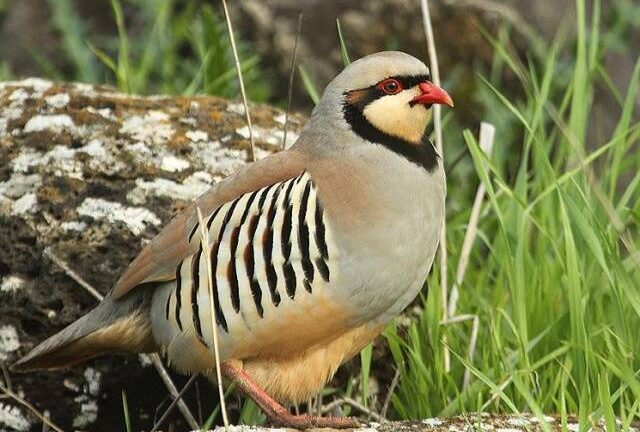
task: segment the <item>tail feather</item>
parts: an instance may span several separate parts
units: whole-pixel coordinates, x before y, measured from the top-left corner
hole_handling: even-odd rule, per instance
[[[149,352],[155,350],[155,344],[152,337],[149,314],[150,296],[148,290],[140,290],[124,298],[115,300],[109,295],[93,310],[64,329],[41,343],[11,367],[15,370],[22,371],[59,369],[69,367],[106,353],[127,351],[140,352]]]

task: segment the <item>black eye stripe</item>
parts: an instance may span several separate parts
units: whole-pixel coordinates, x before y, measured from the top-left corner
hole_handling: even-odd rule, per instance
[[[401,85],[403,89],[407,89],[415,86],[422,82],[429,81],[431,77],[427,74],[422,74],[418,75],[413,75],[393,76],[385,78],[381,80],[377,83],[371,86],[358,90],[369,90],[373,91],[376,90],[378,85],[383,82],[389,80],[394,80],[398,81]]]
[[[431,77],[427,74],[422,74],[418,75],[410,75],[394,76],[386,78],[371,86],[364,88],[345,92],[345,100],[343,103],[346,105],[352,105],[357,107],[362,110],[368,104],[382,97],[388,95],[379,86],[380,83],[388,80],[393,79],[399,82],[403,89],[408,89],[413,87],[424,81],[428,81]],[[353,93],[360,93],[365,93],[355,101],[349,101],[348,96]]]
[[[416,75],[412,76],[406,76],[392,77],[400,82],[404,89],[407,89],[415,86],[422,82],[430,80],[428,75]]]

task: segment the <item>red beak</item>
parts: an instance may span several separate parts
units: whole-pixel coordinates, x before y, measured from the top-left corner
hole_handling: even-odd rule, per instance
[[[434,104],[442,104],[447,105],[450,107],[454,107],[454,104],[451,98],[447,92],[441,88],[428,81],[426,81],[419,84],[421,94],[413,98],[412,102],[415,103],[427,105]]]

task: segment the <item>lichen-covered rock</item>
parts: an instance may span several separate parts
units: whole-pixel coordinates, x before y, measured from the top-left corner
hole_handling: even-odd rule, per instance
[[[88,311],[96,302],[42,252],[47,248],[101,292],[105,293],[144,243],[154,236],[169,219],[205,190],[249,160],[249,142],[242,104],[211,97],[137,97],[120,93],[111,88],[76,84],[63,84],[37,79],[0,83],[0,361],[7,366],[38,343]],[[167,394],[152,368],[144,367],[134,355],[123,359],[113,358],[101,359],[67,372],[11,375],[13,388],[67,429],[89,428],[98,424],[100,430],[122,430],[121,390],[127,391],[131,413],[138,429],[151,428],[156,408],[162,404]],[[284,113],[267,106],[254,106],[251,111],[259,159],[280,148],[283,136]],[[0,400],[0,429],[39,430],[36,420],[7,400]],[[294,142],[304,119],[292,116],[286,141]]]
[[[360,428],[341,432],[469,432],[481,431],[504,432],[542,432],[546,426],[550,431],[561,431],[566,430],[571,431],[588,430],[594,432],[602,432],[607,430],[603,420],[594,421],[581,428],[577,418],[569,415],[564,426],[561,417],[545,415],[541,418],[528,414],[494,415],[486,413],[471,413],[465,416],[458,416],[446,418],[432,418],[414,421],[389,422],[379,423],[370,423]],[[221,427],[212,432],[295,432],[294,430],[278,428],[259,428],[244,426],[233,426],[226,429]],[[322,429],[312,429],[307,432],[340,432],[336,430]],[[627,430],[634,432],[638,431],[638,424],[629,425]],[[623,425],[620,420],[616,420],[617,425],[620,429]]]

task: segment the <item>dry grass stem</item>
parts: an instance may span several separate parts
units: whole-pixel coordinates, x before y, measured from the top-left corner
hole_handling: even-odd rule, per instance
[[[440,325],[448,325],[455,324],[471,320],[475,317],[475,315],[469,314],[465,314],[461,315],[458,315],[450,318],[446,321],[441,321]]]
[[[428,52],[432,81],[436,86],[440,86],[439,68],[432,24],[428,4],[428,0],[420,0],[423,22],[423,26],[427,43]],[[440,282],[443,320],[447,320],[448,314],[447,300],[448,296],[447,254],[446,245],[446,220],[443,222],[439,238],[439,254]],[[441,109],[440,105],[433,105],[433,119],[435,135],[436,148],[441,157],[444,157],[443,150],[443,142],[441,122]],[[450,354],[448,350],[444,350],[444,367],[446,372],[450,372]]]
[[[247,124],[249,130],[251,161],[256,161],[255,144],[252,125],[249,108],[247,100],[242,71],[234,36],[231,20],[227,6],[226,0],[221,0],[225,16],[225,18],[229,35],[236,69],[238,76],[241,95],[244,107]]]
[[[370,409],[361,404],[355,400],[349,397],[342,397],[322,407],[321,412],[323,414],[329,413],[334,409],[342,405],[348,405],[373,419],[376,421],[382,421],[384,420],[381,415]]]
[[[5,384],[0,383],[0,391],[14,401],[19,404],[26,408],[41,421],[49,427],[57,432],[64,432],[64,430],[58,426],[49,419],[43,414],[33,405],[29,402],[15,393],[4,385]]]
[[[219,348],[217,328],[218,324],[215,312],[213,288],[213,276],[211,270],[211,260],[209,244],[209,235],[207,225],[204,220],[200,208],[196,205],[197,212],[200,229],[201,245],[205,259],[207,272],[207,280],[209,292],[209,302],[213,340],[214,344],[214,350],[216,373],[220,402],[220,406],[223,419],[223,423],[226,429],[229,424],[226,408],[220,363]]]
[[[401,368],[397,367],[392,380],[388,389],[380,414],[383,419],[386,419],[388,410],[390,406],[391,399],[396,388],[400,380],[401,372]]]
[[[178,400],[178,407],[185,419],[191,428],[198,429],[199,425],[195,418],[186,404],[182,399],[178,398],[179,394],[178,390],[165,367],[164,366],[160,357],[157,353],[152,354],[139,354],[140,358],[144,360],[150,360],[167,389],[173,398]]]
[[[472,327],[470,340],[468,348],[468,356],[470,364],[474,364],[473,363],[475,355],[478,335],[479,329],[479,316],[475,315],[472,322]],[[471,369],[466,367],[463,379],[463,390],[468,388],[470,384],[471,380]]]
[[[288,90],[285,114],[284,128],[283,132],[282,151],[286,148],[288,124],[291,106],[293,87],[295,71],[295,66],[300,34],[301,34],[302,20],[302,13],[300,13],[298,17],[296,36],[292,56],[289,74]]]
[[[477,189],[470,217],[464,239],[456,273],[456,279],[453,285],[448,302],[444,299],[447,306],[447,314],[442,324],[446,325],[472,320],[472,326],[470,339],[468,349],[468,357],[471,364],[475,356],[479,325],[479,317],[476,315],[464,315],[456,316],[457,303],[459,296],[459,289],[464,279],[470,254],[477,235],[479,218],[486,191],[484,186],[481,182]],[[492,151],[495,133],[495,127],[491,124],[482,122],[480,129],[480,147],[487,157],[490,157]],[[463,388],[465,389],[469,386],[471,379],[471,369],[466,367],[463,379]],[[447,356],[450,356],[450,349],[447,344],[444,350]]]
[[[480,411],[484,412],[484,411],[488,409],[490,405],[496,401],[503,393],[507,386],[511,384],[513,380],[513,374],[504,381],[499,385],[497,389],[492,389],[491,391],[492,395],[490,399],[484,403]]]
[[[43,253],[57,265],[73,280],[81,286],[91,295],[99,301],[103,301],[102,300],[104,296],[96,289],[82,278],[79,274],[69,267],[68,264],[59,257],[54,253],[52,252],[51,248],[45,248]]]
[[[448,325],[455,324],[471,320],[472,322],[472,326],[470,339],[468,347],[468,355],[469,361],[472,365],[474,359],[477,345],[477,341],[479,329],[479,316],[472,314],[465,314],[452,317],[447,320],[440,323],[442,325]],[[470,368],[465,368],[465,372],[463,378],[463,389],[466,389],[470,383],[471,379],[471,372]],[[450,349],[450,346],[445,346],[446,351]]]
[[[44,432],[48,432],[50,429],[49,425],[43,421],[41,431]],[[50,420],[50,415],[49,411],[44,410],[43,415],[47,420]]]
[[[10,390],[11,391],[13,391],[13,388],[9,372],[4,362],[0,362],[0,369],[2,372],[4,381],[6,388]]]
[[[163,414],[153,427],[150,432],[156,432],[160,426],[161,426],[172,411],[182,398],[186,392],[196,379],[198,374],[192,375],[179,393],[177,397],[172,401]]]

